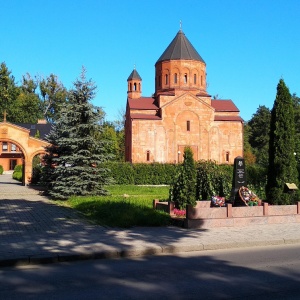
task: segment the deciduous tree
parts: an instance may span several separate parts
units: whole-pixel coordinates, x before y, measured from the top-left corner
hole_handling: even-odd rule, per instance
[[[61,107],[65,106],[67,99],[67,91],[63,84],[59,81],[57,76],[53,74],[49,74],[51,75],[45,79],[40,80],[39,86],[42,98],[42,108],[44,117],[48,122],[53,123],[58,116]]]
[[[0,115],[1,113],[0,119],[4,119],[2,117],[2,113],[3,113],[5,109],[8,114],[9,118],[13,117],[13,111],[12,107],[13,107],[15,103],[14,103],[20,92],[20,90],[17,86],[15,82],[15,78],[11,75],[11,71],[9,71],[5,63],[6,62],[2,62],[0,66]]]
[[[11,106],[10,109],[11,116],[9,117],[9,121],[15,123],[30,123],[34,124],[38,122],[38,120],[44,118],[41,109],[41,102],[39,97],[37,93],[35,92],[37,87],[37,82],[27,73],[22,79],[22,84],[20,87],[20,93]]]

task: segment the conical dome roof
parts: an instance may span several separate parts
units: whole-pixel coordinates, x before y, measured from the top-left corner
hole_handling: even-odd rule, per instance
[[[160,57],[156,63],[167,60],[196,60],[205,63],[204,61],[190,42],[185,35],[182,30],[179,30],[179,31],[175,37]]]
[[[127,80],[127,81],[132,80],[138,80],[142,81],[142,79],[136,70],[137,69],[134,69],[129,76]]]

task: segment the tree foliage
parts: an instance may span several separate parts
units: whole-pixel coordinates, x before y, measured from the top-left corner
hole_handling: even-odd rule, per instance
[[[275,101],[271,113],[270,133],[269,150],[269,160],[268,177],[266,191],[267,195],[267,199],[270,203],[277,204],[291,204],[295,201],[291,194],[284,193],[284,187],[285,183],[293,183],[298,184],[298,178],[297,165],[295,155],[295,130],[294,109],[291,95],[288,88],[285,84],[284,80],[281,78],[277,86],[277,92]]]
[[[14,101],[14,105],[10,107],[10,113],[13,115],[8,119],[12,122],[21,123],[37,123],[39,119],[43,119],[43,115],[41,111],[41,102],[37,93],[36,94],[37,82],[28,74],[25,75],[27,76],[23,76],[22,83],[20,87],[20,92],[18,96]]]
[[[185,209],[186,205],[189,204],[195,206],[196,204],[196,171],[195,162],[194,162],[192,149],[189,147],[185,147],[184,152],[184,161],[177,175],[173,184],[170,189],[170,201],[174,201],[177,207],[181,209]]]
[[[265,106],[259,106],[256,112],[248,123],[249,129],[249,144],[251,145],[254,154],[256,158],[256,161],[259,165],[267,167],[268,163],[268,157],[269,139],[270,125],[271,113],[269,109]]]
[[[28,73],[22,77],[21,85],[19,86],[15,83],[15,79],[4,62],[2,62],[0,66],[0,112],[6,111],[8,116],[7,121],[14,123],[37,123],[38,119],[44,118],[49,122],[54,122],[56,117],[58,114],[61,106],[66,103],[67,95],[67,91],[63,85],[58,80],[57,75],[51,74],[45,79],[37,79],[36,77],[32,78],[30,74]]]
[[[67,99],[67,91],[61,82],[58,81],[58,77],[54,74],[50,74],[46,79],[41,79],[39,85],[40,91],[42,98],[42,108],[44,117],[48,122],[53,123],[58,116],[61,108],[66,103]]]
[[[229,165],[219,165],[214,161],[198,161],[196,166],[197,172],[196,198],[200,200],[209,200],[213,196],[219,196],[226,197],[228,200],[229,198],[232,186],[232,179],[233,167]]]
[[[251,133],[251,129],[247,122],[246,124],[245,122],[244,127],[244,158],[247,165],[252,165],[256,163],[256,157],[254,153],[254,150],[250,144],[249,139],[249,137]]]
[[[292,99],[294,110],[295,128],[295,146],[296,160],[299,167],[300,164],[300,99],[295,93],[292,95]]]
[[[6,62],[2,62],[0,66],[0,109],[1,113],[5,111],[8,113],[9,117],[13,117],[14,116],[13,112],[13,108],[15,104],[15,101],[18,96],[20,92],[20,90],[17,86],[14,78],[11,74],[11,71],[9,71],[5,63]]]
[[[66,199],[73,195],[103,195],[107,193],[104,186],[110,183],[109,169],[103,167],[103,163],[111,158],[105,149],[107,141],[104,137],[100,140],[96,138],[96,133],[102,133],[103,129],[100,118],[104,115],[98,113],[100,111],[89,102],[95,97],[95,86],[91,80],[86,80],[85,72],[83,69],[80,79],[75,80],[74,87],[68,94],[68,101],[64,108],[61,109],[59,116],[47,140],[51,145],[46,149],[48,153],[45,156],[45,172],[43,176],[44,180],[48,188],[49,194],[56,199]]]

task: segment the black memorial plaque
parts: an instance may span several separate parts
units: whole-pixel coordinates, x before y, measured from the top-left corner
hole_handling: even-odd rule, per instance
[[[232,184],[231,197],[231,202],[235,205],[239,205],[241,200],[238,192],[240,187],[244,186],[247,187],[246,176],[245,161],[241,156],[240,158],[239,156],[235,158],[234,163],[234,167]]]

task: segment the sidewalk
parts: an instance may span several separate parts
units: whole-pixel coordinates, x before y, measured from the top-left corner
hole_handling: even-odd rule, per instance
[[[189,230],[175,227],[166,227],[119,229],[112,229],[90,224],[77,213],[71,209],[57,206],[46,198],[40,195],[38,191],[22,186],[11,179],[11,175],[0,175],[0,266],[23,265],[89,259],[124,257],[207,250],[245,247],[288,244],[300,243],[300,223],[290,224],[280,224],[235,228],[221,228]]]

